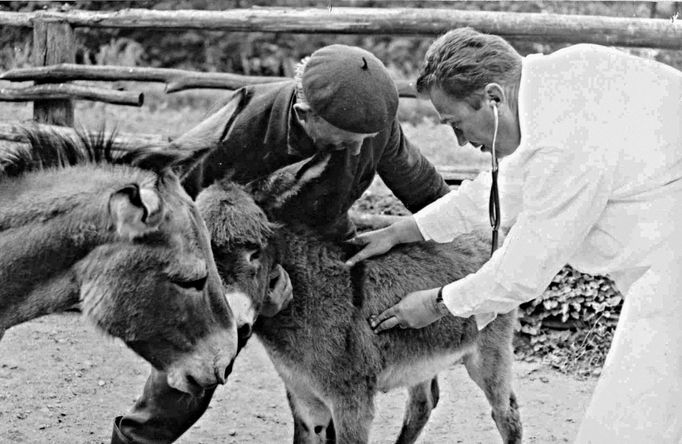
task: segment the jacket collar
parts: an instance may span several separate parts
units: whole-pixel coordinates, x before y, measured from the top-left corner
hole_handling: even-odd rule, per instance
[[[317,150],[313,142],[299,123],[293,110],[293,106],[296,102],[295,82],[289,80],[280,89],[275,99],[272,108],[271,121],[277,121],[276,125],[269,125],[265,138],[267,145],[271,145],[285,139],[287,143],[286,154],[301,158],[306,158],[315,154]]]

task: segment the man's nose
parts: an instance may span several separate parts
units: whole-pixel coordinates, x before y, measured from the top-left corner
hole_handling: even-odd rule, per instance
[[[458,145],[461,147],[467,144],[468,142],[468,140],[460,131],[456,132],[457,142],[458,140]]]
[[[453,125],[451,125],[451,127],[457,139],[459,147],[466,145],[468,142],[461,129],[458,128]]]
[[[351,155],[355,156],[359,154],[361,150],[363,142],[349,142],[343,145],[346,147],[344,148],[350,151]]]

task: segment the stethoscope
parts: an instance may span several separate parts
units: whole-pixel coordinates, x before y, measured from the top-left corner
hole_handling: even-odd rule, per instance
[[[494,99],[490,101],[494,116],[494,131],[491,149],[491,157],[492,167],[491,172],[492,176],[492,180],[489,203],[489,213],[490,223],[492,230],[492,234],[491,257],[498,247],[498,234],[500,222],[500,206],[497,180],[498,176],[498,165],[495,146],[497,137],[499,122],[497,103]]]

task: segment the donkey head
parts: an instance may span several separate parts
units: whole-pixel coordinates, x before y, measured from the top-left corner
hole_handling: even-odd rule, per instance
[[[278,227],[270,222],[264,212],[241,186],[225,181],[213,185],[201,192],[197,198],[197,206],[209,229],[212,247],[218,270],[225,286],[229,303],[234,313],[239,330],[239,339],[245,341],[249,337],[253,323],[265,304],[267,304],[272,284],[285,273],[282,268],[275,263],[275,252],[269,242]]]
[[[236,327],[224,294],[210,248],[208,231],[193,202],[183,189],[177,174],[184,174],[203,153],[199,150],[190,151],[169,147],[163,151],[147,153],[132,164],[155,171],[125,182],[102,198],[107,199],[109,236],[77,264],[77,277],[80,282],[81,307],[86,316],[107,333],[119,338],[156,368],[166,372],[169,385],[184,392],[195,393],[225,381],[225,374],[236,353]]]
[[[197,198],[197,206],[210,231],[213,253],[240,331],[240,340],[247,339],[253,325],[265,306],[269,305],[272,286],[285,272],[277,262],[275,235],[280,227],[276,222],[286,219],[286,214],[291,210],[288,205],[293,197],[298,196],[303,187],[311,185],[326,168],[329,155],[323,154],[283,168],[244,187],[225,181],[214,184],[201,192]]]
[[[159,370],[166,372],[169,386],[191,394],[225,381],[226,373],[237,351],[237,331],[211,251],[208,231],[196,207],[179,182],[213,146],[211,142],[127,150],[114,146],[114,140],[80,134],[80,141],[66,132],[33,127],[25,129],[29,149],[0,150],[0,331],[39,316],[64,310],[78,303],[88,319],[104,332],[120,339]],[[236,109],[236,102],[225,107]]]

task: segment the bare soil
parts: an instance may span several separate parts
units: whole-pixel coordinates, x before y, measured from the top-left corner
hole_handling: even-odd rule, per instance
[[[10,329],[0,343],[0,443],[104,443],[109,441],[113,418],[127,410],[141,391],[148,373],[148,365],[119,342],[105,337],[75,314],[49,316]],[[179,442],[184,443],[291,443],[293,429],[283,385],[259,342],[253,339],[240,355],[226,386],[219,388],[208,411]],[[597,379],[578,380],[536,363],[516,362],[514,383],[524,424],[524,442],[529,443],[565,443],[573,440]],[[422,435],[419,443],[498,443],[500,439],[489,413],[489,408],[483,394],[469,378],[461,365],[453,363],[452,367],[440,375],[441,399]],[[396,438],[401,424],[406,395],[402,390],[378,397],[372,436],[372,443],[392,443]]]

